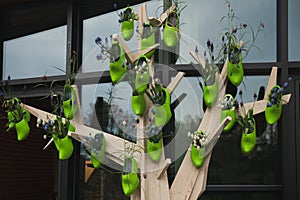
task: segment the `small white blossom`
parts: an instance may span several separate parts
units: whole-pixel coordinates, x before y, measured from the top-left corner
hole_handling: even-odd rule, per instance
[[[189,138],[191,135],[191,133],[189,131],[188,134],[187,134]]]
[[[126,126],[127,122],[124,120],[123,119],[122,125],[125,126]]]
[[[37,124],[41,124],[41,119],[39,118],[37,118]]]
[[[47,135],[43,135],[43,139],[46,140],[47,139]]]

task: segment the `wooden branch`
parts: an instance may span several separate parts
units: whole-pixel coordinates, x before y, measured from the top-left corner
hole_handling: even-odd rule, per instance
[[[256,101],[254,105],[254,102],[245,103],[244,106],[246,114],[249,110],[249,109],[253,108],[253,113],[254,115],[264,112],[266,108],[267,100],[259,100],[261,101]],[[282,103],[283,105],[287,104],[290,100],[291,96],[291,94],[287,94],[282,96]],[[240,113],[244,113],[244,112],[241,107],[239,107],[239,111]]]
[[[177,6],[173,5],[172,6],[168,8],[165,12],[161,14],[159,18],[151,17],[150,16],[149,20],[152,26],[157,27],[162,25],[165,21],[170,13],[175,10],[176,7]]]
[[[178,73],[171,83],[168,85],[167,90],[169,91],[170,95],[171,95],[184,76],[184,73],[182,72],[178,72]]]
[[[122,47],[124,51],[125,55],[126,58],[129,63],[133,66],[134,66],[134,62],[135,62],[133,58],[133,54],[129,48],[126,44],[124,40],[117,34],[114,34],[113,37],[114,40],[117,40]]]
[[[164,165],[165,165],[161,170],[159,174],[158,172],[158,176],[157,179],[163,178],[162,177],[166,172],[166,171],[170,165],[171,163],[171,158],[170,160],[169,158],[165,160]]]
[[[194,51],[190,51],[189,53],[194,59],[194,61],[195,59],[197,63],[203,66],[204,69],[205,67],[205,61],[197,55]]]
[[[89,178],[92,174],[94,172],[94,168],[87,166],[92,164],[92,162],[90,161],[91,160],[85,162],[85,182],[86,184]]]
[[[76,121],[77,123],[81,124],[85,123],[83,121],[83,115],[81,106],[81,102],[79,96],[78,88],[77,85],[72,85],[73,88],[75,92],[75,96],[77,104],[76,107],[77,105],[77,109],[76,114],[75,114],[73,119],[72,120],[72,121]]]

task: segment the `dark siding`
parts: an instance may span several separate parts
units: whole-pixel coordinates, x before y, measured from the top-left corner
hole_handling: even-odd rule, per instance
[[[56,160],[57,153],[53,144],[45,151],[42,150],[47,141],[43,140],[43,131],[35,127],[36,118],[32,116],[30,125],[31,129],[31,133],[25,141],[17,141],[16,134],[14,131],[6,132],[5,129],[6,119],[1,119],[0,122],[0,200],[10,200],[14,199],[19,200],[19,199],[26,200],[43,200],[54,199],[53,196],[56,187],[55,183],[57,179],[56,175],[57,163],[57,158]],[[2,110],[1,116],[5,115]]]

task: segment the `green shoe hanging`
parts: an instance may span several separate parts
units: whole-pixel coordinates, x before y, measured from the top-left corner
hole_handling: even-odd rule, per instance
[[[75,104],[75,93],[74,88],[70,85],[66,85],[64,88],[64,95],[63,108],[64,114],[67,119],[71,119],[73,118],[76,111],[77,110]]]
[[[144,25],[143,30],[141,44],[141,49],[144,50],[148,48],[149,47],[153,46],[155,43],[155,35],[153,29],[153,28],[149,23],[145,23],[144,22],[143,27]],[[154,50],[153,50],[146,54],[146,57],[150,59],[154,53],[156,51]]]
[[[179,39],[178,30],[179,19],[178,14],[177,12],[171,12],[166,21],[163,33],[163,39],[166,46],[170,47],[174,47],[177,43]]]
[[[198,150],[193,144],[191,149],[190,156],[190,157],[193,164],[196,168],[200,168],[202,165],[204,161],[205,157],[205,148],[201,148]]]
[[[93,141],[94,144],[91,151],[91,160],[94,167],[95,168],[100,168],[101,164],[103,163],[105,159],[105,155],[106,141],[104,136],[103,133],[98,133],[94,136]]]
[[[123,174],[121,175],[122,187],[123,191],[126,196],[129,196],[134,193],[137,188],[138,188],[140,181],[138,175],[137,176],[138,170],[138,165],[135,159],[133,158],[126,158],[125,161],[124,165]]]
[[[154,117],[155,122],[156,126],[161,127],[168,123],[172,116],[172,114],[170,108],[170,94],[166,88],[163,88],[162,90],[165,94],[165,103],[162,105],[154,105],[155,114]]]
[[[119,43],[116,41],[114,41],[111,48],[114,53],[114,55],[118,55],[117,56],[116,58],[110,57],[110,75],[113,84],[117,84],[125,75],[127,71],[127,68],[125,64],[125,55],[123,50]]]
[[[231,121],[224,127],[223,131],[226,132],[230,131],[235,124],[236,120],[236,114],[234,104],[234,99],[231,94],[226,94],[223,99],[224,100],[226,100],[230,105],[230,106],[225,108],[225,110],[222,110],[221,113],[220,122],[221,122],[228,116],[232,117],[231,118]]]
[[[151,160],[156,162],[160,160],[162,153],[162,138],[160,134],[159,138],[161,138],[157,141],[152,141],[151,138],[148,139],[147,144],[147,151],[149,156]]]
[[[20,141],[24,140],[28,137],[30,130],[30,128],[27,120],[25,119],[27,118],[23,118],[21,121],[15,124],[15,128],[17,133],[17,137],[18,141]]]
[[[132,7],[126,7],[121,17],[121,34],[124,40],[129,41],[132,37],[134,33],[134,21],[135,15],[133,11]]]
[[[216,101],[218,96],[218,87],[216,79],[215,79],[214,83],[211,85],[206,85],[206,83],[203,89],[203,95],[204,101],[207,107],[211,107]]]
[[[254,148],[256,144],[256,124],[254,118],[252,118],[250,123],[252,123],[252,128],[246,128],[246,130],[243,130],[241,140],[241,149],[242,153],[246,155],[250,153]],[[251,129],[253,130],[250,130]],[[248,132],[250,133],[247,133]]]
[[[282,91],[281,93],[282,88],[280,86],[276,85],[271,90],[268,99],[267,106],[265,112],[265,118],[268,124],[272,125],[274,124],[280,119],[282,111]]]
[[[54,134],[52,134],[52,137],[56,147],[59,153],[59,158],[60,160],[64,160],[70,158],[73,152],[74,147],[73,146],[72,140],[67,134],[64,138],[60,138]]]
[[[135,84],[136,90],[138,94],[143,94],[147,89],[150,82],[150,75],[149,68],[147,59],[148,60],[146,56],[145,55],[141,55],[138,59],[137,63],[136,72]]]
[[[146,107],[146,102],[144,96],[144,94],[135,94],[135,92],[132,96],[132,109],[135,114],[141,116],[143,115]]]
[[[235,86],[239,86],[243,80],[244,75],[244,71],[242,61],[242,53],[240,52],[240,48],[237,46],[236,46],[233,51],[233,55],[228,59],[227,74],[228,78],[233,85]]]

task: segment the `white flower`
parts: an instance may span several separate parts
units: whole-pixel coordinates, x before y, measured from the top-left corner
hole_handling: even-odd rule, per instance
[[[39,128],[39,124],[37,122],[36,127]]]
[[[42,125],[45,125],[47,123],[44,121],[42,121]]]
[[[189,131],[187,135],[189,138],[191,135],[191,133]]]
[[[197,146],[197,150],[200,150],[200,146]]]
[[[46,140],[47,139],[47,135],[43,135],[43,139]]]
[[[197,135],[194,135],[194,140],[198,139],[197,138]]]
[[[127,122],[124,120],[123,119],[122,125],[125,126],[126,126]]]
[[[37,118],[37,124],[41,124],[41,119],[39,118]]]

